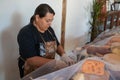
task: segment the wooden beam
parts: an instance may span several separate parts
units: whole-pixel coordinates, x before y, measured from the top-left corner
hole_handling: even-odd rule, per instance
[[[65,32],[66,20],[66,12],[67,0],[63,0],[62,5],[62,21],[61,26],[62,24],[61,29],[61,44],[64,49],[65,39]]]

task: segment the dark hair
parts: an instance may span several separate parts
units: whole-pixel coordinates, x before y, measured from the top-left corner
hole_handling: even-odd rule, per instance
[[[37,14],[42,18],[43,17],[45,17],[46,13],[49,13],[47,12],[54,14],[55,16],[55,13],[53,9],[47,4],[40,4],[36,9],[34,13],[34,15],[38,15]]]
[[[45,17],[45,16],[48,12],[53,14],[54,16],[55,14],[55,13],[53,9],[47,4],[40,4],[35,10],[34,15],[31,17],[30,22],[33,22],[34,21],[34,17],[35,15],[39,15],[40,18]]]

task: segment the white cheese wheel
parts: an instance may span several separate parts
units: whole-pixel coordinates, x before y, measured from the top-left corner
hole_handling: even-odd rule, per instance
[[[82,73],[78,73],[80,72],[76,73],[73,77],[72,80],[85,80],[84,74]]]

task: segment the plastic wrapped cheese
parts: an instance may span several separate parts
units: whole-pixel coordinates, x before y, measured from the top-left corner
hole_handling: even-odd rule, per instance
[[[108,63],[105,64],[107,64],[107,68],[108,68],[114,71],[120,71],[120,56],[112,53],[110,54],[108,54],[104,55],[103,60]]]
[[[120,46],[113,46],[111,47],[112,53],[116,54],[120,56]]]
[[[85,80],[84,74],[79,72],[75,74],[72,78],[72,79],[69,80]]]
[[[104,69],[105,64],[102,62],[94,60],[89,60],[89,59],[85,61],[82,66],[82,69],[81,69],[83,73],[91,74],[100,75],[104,75],[105,70]]]
[[[90,54],[96,55],[96,53],[98,53],[102,55],[112,52],[111,51],[109,46],[89,46],[87,49],[87,53]]]
[[[112,53],[110,54],[108,54],[104,55],[103,59],[108,62],[112,64],[119,65],[120,65],[120,56]]]

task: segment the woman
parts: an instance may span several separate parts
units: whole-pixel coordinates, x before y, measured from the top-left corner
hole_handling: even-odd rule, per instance
[[[31,72],[41,66],[49,62],[55,58],[55,54],[56,52],[61,56],[61,60],[62,60],[66,63],[71,65],[72,64],[75,62],[65,54],[65,52],[62,47],[58,41],[56,36],[53,30],[50,26],[54,18],[55,13],[53,9],[47,4],[40,4],[36,9],[33,16],[32,17],[29,24],[23,27],[20,31],[17,38],[19,47],[19,51],[20,55],[18,64],[19,66],[21,79],[25,74],[27,74]]]

